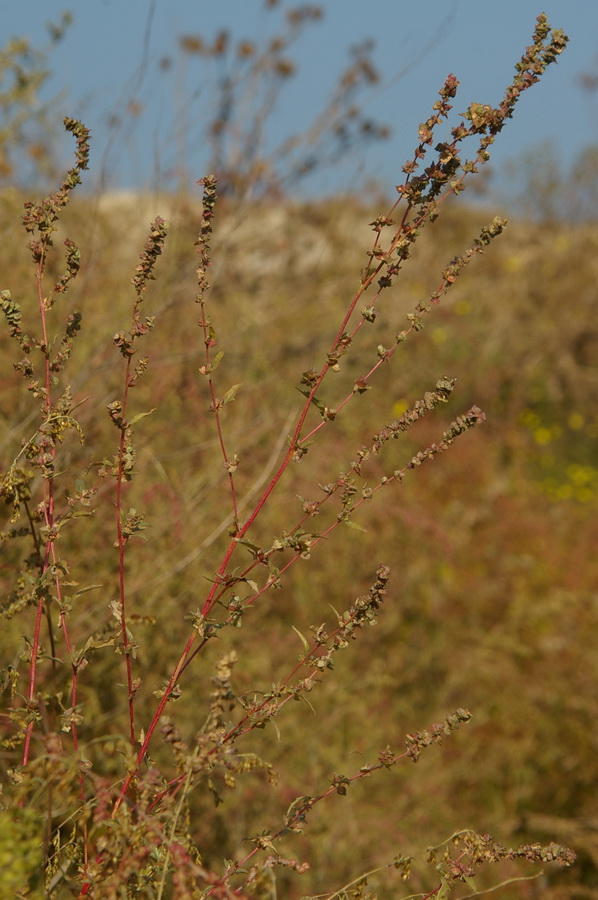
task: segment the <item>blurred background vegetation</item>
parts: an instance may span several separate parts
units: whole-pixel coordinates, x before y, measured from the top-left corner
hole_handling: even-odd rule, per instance
[[[598,554],[598,226],[595,221],[596,149],[589,147],[568,175],[548,152],[528,170],[521,162],[521,213],[481,259],[470,266],[419,335],[400,347],[392,365],[381,370],[370,393],[326,430],[259,524],[258,534],[267,546],[288,522],[288,509],[348,468],[357,448],[446,375],[458,378],[450,408],[422,423],[372,465],[372,475],[398,467],[474,402],[486,412],[487,422],[453,448],[361,511],[362,532],[348,529],[290,570],[280,590],[261,603],[225,641],[240,655],[233,681],[236,692],[268,688],[287,671],[301,648],[292,626],[305,633],[367,590],[379,562],[392,566],[389,597],[376,625],[338,659],[335,671],[310,696],[317,718],[304,703],[287,706],[278,721],[280,741],[272,729],[248,737],[244,749],[264,756],[278,771],[278,785],[270,788],[261,774],[250,774],[215,807],[210,794],[195,797],[195,835],[208,866],[243,852],[245,836],[274,827],[297,795],[318,793],[333,773],[353,771],[388,744],[399,750],[405,734],[428,726],[459,706],[472,710],[472,722],[420,760],[363,782],[313,811],[304,837],[288,840],[287,854],[311,862],[308,874],[280,881],[279,896],[296,897],[340,884],[398,855],[416,855],[466,826],[508,844],[555,840],[576,849],[578,865],[500,890],[501,898],[598,898],[598,699]],[[198,229],[199,197],[82,195],[66,209],[59,234],[77,239],[84,264],[68,302],[83,313],[84,332],[74,351],[72,387],[88,439],[64,446],[63,467],[79,471],[113,453],[114,430],[104,411],[116,393],[121,371],[111,336],[128,322],[131,298],[128,282],[150,220],[159,213],[172,222],[171,235],[146,312],[158,318],[146,342],[151,374],[134,391],[135,410],[157,409],[139,428],[137,471],[127,502],[145,511],[148,527],[130,555],[129,591],[139,616],[155,617],[157,625],[140,624],[138,661],[144,680],[139,716],[146,719],[189,631],[188,612],[196,608],[226,542],[227,481],[197,370],[201,341],[193,331],[195,282],[193,244]],[[226,194],[217,213],[211,300],[213,320],[225,353],[221,377],[225,385],[242,384],[237,401],[225,409],[230,448],[241,456],[240,496],[254,497],[300,399],[295,389],[302,372],[324,358],[341,312],[355,291],[372,235],[367,225],[385,206],[376,192],[306,204],[283,194],[279,179],[268,184],[262,165],[225,178]],[[53,174],[48,113],[33,101],[46,64],[30,47],[12,44],[3,55],[0,266],[5,281],[34,327],[33,281],[20,219],[25,182],[36,186]],[[412,260],[338,381],[338,398],[361,372],[357,366],[404,326],[406,313],[436,289],[442,269],[498,210],[484,210],[483,197],[473,206],[454,204],[419,240]],[[111,495],[99,490],[96,513],[81,529],[66,531],[61,550],[79,584],[102,584],[75,611],[77,640],[103,626],[117,592]],[[93,658],[93,680],[81,678],[85,717],[81,736],[98,772],[111,773],[109,738],[128,731],[119,688],[121,659],[108,647]],[[36,401],[21,391],[21,378],[8,363],[0,374],[0,459],[9,465],[35,414]],[[174,712],[185,737],[193,739],[219,648],[211,646],[193,665],[191,683]],[[30,626],[28,609],[3,624],[0,645],[3,665],[11,662]],[[10,592],[19,556],[3,546],[0,574],[4,593]],[[431,890],[438,877],[423,866],[404,893]],[[505,867],[481,876],[478,888],[533,869]],[[382,897],[398,896],[396,884],[380,874],[371,881]],[[0,335],[0,357],[13,361],[5,330]],[[246,195],[258,178],[264,186],[258,199]],[[3,750],[3,768],[15,763],[13,751]],[[17,169],[24,157],[29,168],[24,180]]]

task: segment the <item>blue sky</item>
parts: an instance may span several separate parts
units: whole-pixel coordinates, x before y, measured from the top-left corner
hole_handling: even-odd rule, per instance
[[[493,158],[499,183],[506,161],[550,139],[566,167],[588,143],[598,142],[598,96],[587,95],[577,84],[581,72],[598,71],[598,6],[595,0],[430,0],[322,0],[323,20],[309,26],[289,54],[298,68],[273,109],[266,137],[273,145],[286,136],[305,129],[323,107],[346,60],[348,48],[369,37],[375,41],[374,60],[383,80],[362,96],[373,119],[390,124],[393,136],[313,177],[305,186],[311,192],[347,191],[361,179],[374,178],[386,189],[400,181],[400,166],[413,154],[419,122],[425,119],[447,74],[452,71],[462,82],[454,111],[461,112],[472,102],[498,102],[531,35],[538,12],[546,12],[552,25],[566,30],[571,42],[557,65],[520,101],[514,118],[499,137]],[[183,34],[199,35],[208,40],[224,27],[235,37],[257,41],[275,31],[289,2],[267,11],[262,0],[71,0],[25,0],[5,3],[2,9],[2,40],[27,35],[36,47],[48,43],[44,24],[70,8],[75,21],[50,58],[52,74],[44,93],[48,98],[61,94],[56,117],[66,114],[81,118],[93,130],[92,178],[111,187],[153,188],[166,184],[164,172],[173,171],[182,157],[191,176],[201,178],[209,159],[203,129],[210,112],[215,72],[189,56],[184,64],[176,41]],[[132,117],[126,106],[132,101],[138,103],[139,115]],[[165,56],[173,61],[170,70],[160,68]],[[126,125],[114,128],[114,116]]]

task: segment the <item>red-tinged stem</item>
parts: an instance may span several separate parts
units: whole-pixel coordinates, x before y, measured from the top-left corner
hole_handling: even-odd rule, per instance
[[[219,412],[217,405],[217,400],[212,379],[210,376],[209,381],[209,386],[212,408],[214,412],[219,443],[224,463],[227,469],[231,493],[233,512],[233,520],[236,524],[238,520],[238,509],[235,482],[233,472],[230,468],[229,463],[229,459],[225,444]],[[210,358],[208,342],[206,340],[206,364],[209,364]]]
[[[122,516],[124,461],[126,446],[126,417],[130,379],[131,359],[129,355],[126,362],[122,407],[123,424],[121,426],[118,467],[116,489],[116,519],[117,539],[119,555],[119,591],[121,636],[123,644],[127,681],[130,736],[131,747],[135,746],[135,723],[133,682],[130,646],[127,627],[126,606],[125,557],[126,542],[122,527]]]
[[[270,481],[266,489],[258,501],[253,511],[240,529],[236,537],[229,544],[218,572],[218,577],[210,591],[202,608],[202,616],[207,617],[215,602],[215,596],[228,565],[230,559],[237,545],[238,539],[243,538],[257,517],[286,470],[294,454],[303,424],[307,416],[311,400],[321,382],[321,377],[317,384],[312,390],[308,399],[301,413],[288,450],[275,474]]]
[[[111,815],[114,818],[135,775],[145,756],[153,734],[160,720],[165,707],[169,700],[177,680],[183,668],[185,662],[197,637],[195,632],[189,638],[165,689],[149,726],[142,745],[137,755],[136,768],[128,774],[123,783]]]
[[[280,465],[252,512],[226,550],[217,574],[218,576],[208,594],[201,611],[203,617],[206,618],[216,602],[216,596],[229,562],[238,544],[238,539],[245,535],[258,516],[289,465],[294,453],[313,398],[320,386],[330,366],[327,362],[322,369],[302,409],[287,452]],[[149,727],[137,758],[137,765],[141,764],[146,754],[149,743],[162,714],[177,679],[190,660],[188,658],[196,638],[194,633],[189,638],[185,648],[170,679]],[[377,268],[359,288],[343,320],[333,344],[333,349],[337,346],[354,309],[359,299],[382,266],[381,262]],[[118,809],[135,773],[129,773],[123,784],[113,815]],[[209,362],[209,348],[206,341],[206,358]],[[210,386],[213,402],[215,396],[210,378]],[[207,325],[203,325],[207,336]],[[223,451],[225,460],[227,454]]]
[[[369,775],[373,772],[382,769],[385,764],[380,763],[368,768],[367,772],[360,771],[348,779],[351,784]],[[337,789],[336,785],[332,785],[327,790],[311,799],[310,810],[318,803],[333,794],[337,793]],[[242,869],[261,849],[259,846],[255,846],[246,856],[235,864],[236,870]],[[287,833],[288,823],[271,836],[270,840],[273,842]],[[408,754],[406,751],[393,757],[391,764],[396,764],[399,760],[404,759]],[[242,893],[244,886],[242,885],[232,893],[236,896],[243,896]],[[435,895],[439,889],[439,887],[426,896],[429,898]],[[210,896],[217,886],[207,890],[206,896]]]
[[[46,317],[42,287],[42,282],[45,263],[45,247],[41,253],[37,265],[36,279],[43,343],[45,350],[45,386],[46,394],[44,402],[45,415],[49,415],[51,403],[50,399],[51,379],[47,334]],[[30,673],[28,693],[27,697],[29,708],[33,707],[37,673],[37,661],[40,639],[41,623],[44,606],[44,598],[40,596],[37,606],[33,640],[31,651]],[[44,513],[46,525],[51,527],[53,523],[54,508],[53,485],[53,476],[44,481]],[[22,764],[26,765],[29,759],[30,745],[34,722],[32,719],[27,726],[24,745]],[[51,543],[47,542],[42,569],[42,576],[46,571],[48,566]],[[52,450],[53,458],[55,455],[55,446]]]
[[[289,448],[277,470],[249,516],[230,543],[224,555],[214,583],[208,594],[201,611],[202,617],[207,618],[217,600],[218,591],[221,586],[230,560],[238,544],[238,539],[243,538],[257,518],[288,467],[299,443],[302,429],[308,414],[311,403],[330,367],[328,362],[322,368],[303,407],[291,439]],[[190,636],[160,701],[137,757],[137,767],[145,757],[151,738],[160,719],[177,679],[205,643],[205,642],[190,656],[196,637],[195,633]],[[385,262],[379,261],[367,278],[363,281],[351,302],[339,328],[332,347],[336,349],[359,300],[383,268]],[[225,462],[227,458],[216,406],[212,382],[210,377],[210,389],[218,426],[218,431],[221,448]],[[395,247],[407,223],[408,216],[413,209],[409,203],[391,246]],[[128,775],[123,784],[113,815],[115,814],[136,772],[134,772]],[[201,316],[206,340],[206,366],[210,360],[207,326],[205,316]],[[428,216],[425,211],[417,217],[416,221],[410,228],[418,227]],[[384,360],[380,359],[372,368],[368,374],[368,378],[377,370]],[[436,200],[435,207],[443,199],[454,192],[452,187],[441,197]],[[402,199],[398,198],[389,211],[390,216]],[[374,245],[377,246],[380,236],[378,232]],[[233,485],[233,503],[235,502],[234,483]],[[347,404],[349,398],[345,398],[343,405]],[[323,422],[314,431],[322,427]],[[395,348],[391,348],[390,356]]]
[[[320,372],[301,413],[286,455],[255,507],[252,513],[237,533],[236,538],[243,538],[260,513],[264,505],[286,470],[292,458],[313,398],[316,394],[330,366],[327,362]],[[384,262],[380,261],[367,278],[363,281],[351,302],[337,333],[331,348],[336,349],[359,300],[382,269]],[[207,618],[216,601],[216,593],[238,541],[233,540],[227,549],[218,573],[218,577],[210,591],[202,608],[202,615]],[[412,208],[409,203],[392,244],[395,247],[405,226]],[[427,213],[422,213],[411,227],[416,228],[425,220]],[[436,201],[436,205],[447,196],[455,192],[452,187]],[[384,360],[380,359],[368,374],[368,378],[377,370]],[[400,196],[389,210],[388,217],[392,214],[401,201]],[[310,434],[314,433],[326,423],[320,423]],[[376,247],[380,238],[379,232],[373,245]],[[389,356],[393,355],[395,347],[389,351]],[[362,326],[362,322],[357,325],[356,331]],[[348,402],[349,398],[345,398],[343,406]]]
[[[52,378],[46,316],[43,293],[43,276],[45,265],[45,247],[43,247],[37,266],[37,281],[38,299],[45,359],[45,390],[44,411],[47,418],[51,413],[51,396]],[[54,536],[52,532],[55,522],[54,476],[52,473],[44,482],[44,497],[43,508],[45,524],[48,534],[41,572],[42,576],[47,570],[51,561],[56,566],[57,560]],[[56,598],[60,608],[60,623],[72,668],[71,695],[71,707],[74,716],[77,700],[77,685],[78,667],[73,655],[65,613],[62,602],[62,591],[59,573],[54,578]],[[40,596],[37,606],[31,655],[30,674],[27,699],[30,710],[34,702],[37,674],[37,662],[40,640],[41,624],[45,602],[45,598]],[[28,723],[25,738],[22,762],[25,766],[29,759],[34,720]],[[83,824],[83,871],[87,872],[88,861],[87,836],[87,825]],[[77,724],[71,720],[70,727],[75,752],[79,750]],[[83,773],[79,772],[78,779],[80,800],[83,805],[85,801],[84,780]],[[56,457],[56,445],[54,441],[50,450],[53,465]],[[48,448],[44,445],[43,452],[48,452]]]
[[[29,685],[27,697],[29,707],[32,708],[35,691],[37,666],[37,657],[39,644],[41,624],[44,606],[44,598],[39,598],[37,606],[31,654]],[[25,737],[22,761],[22,765],[26,766],[29,759],[30,745],[34,722],[31,720],[27,726]],[[47,565],[44,562],[44,571]]]
[[[232,501],[233,520],[236,525],[238,521],[238,508],[234,474],[234,470],[231,466],[226,447],[220,419],[219,407],[211,374],[208,374],[208,381],[211,400],[211,408],[214,413],[219,444],[225,467],[227,468]],[[205,351],[205,372],[212,373],[211,350],[215,342],[210,333],[210,323],[206,317],[204,293],[207,284],[206,282],[198,300],[201,308],[201,318],[199,322],[203,332]]]

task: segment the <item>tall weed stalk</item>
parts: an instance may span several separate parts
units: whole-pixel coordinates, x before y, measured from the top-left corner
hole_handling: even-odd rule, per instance
[[[462,254],[450,260],[439,275],[436,289],[409,312],[404,328],[378,346],[372,358],[360,354],[360,335],[383,314],[422,230],[436,220],[448,198],[460,193],[489,158],[491,147],[522,95],[561,54],[568,39],[539,15],[534,35],[499,106],[472,103],[454,126],[448,125],[459,82],[449,74],[428,119],[421,124],[413,157],[405,164],[395,203],[370,224],[375,235],[355,293],[348,301],[322,362],[301,372],[297,387],[303,399],[272,472],[247,511],[240,501],[239,472],[251,466],[227,434],[227,411],[243,394],[243,385],[228,383],[221,334],[227,326],[210,307],[211,237],[217,205],[218,178],[204,176],[195,299],[199,377],[203,379],[227,487],[221,503],[230,528],[220,559],[203,569],[204,579],[193,586],[195,609],[176,610],[166,594],[158,623],[127,585],[135,568],[135,541],[146,529],[143,512],[128,503],[142,421],[155,410],[135,408],[135,387],[148,376],[149,356],[142,353],[156,320],[143,309],[167,235],[167,222],[156,217],[133,275],[131,321],[117,324],[113,342],[122,359],[121,390],[106,406],[116,433],[113,450],[73,471],[72,439],[84,441],[84,429],[77,417],[87,398],[73,396],[68,366],[83,323],[79,312],[61,313],[61,303],[80,267],[80,249],[67,237],[62,273],[54,274],[53,240],[60,216],[89,161],[89,133],[80,121],[64,120],[77,142],[76,162],[55,194],[27,205],[23,219],[35,273],[37,319],[5,289],[0,304],[36,418],[3,474],[0,492],[12,514],[2,537],[10,580],[3,611],[7,620],[18,616],[26,631],[1,675],[9,702],[5,718],[6,792],[0,822],[4,885],[16,897],[89,897],[271,898],[282,884],[288,896],[296,896],[309,863],[295,858],[294,841],[308,830],[313,811],[332,798],[345,796],[353,785],[418,757],[470,720],[470,712],[459,707],[440,722],[408,735],[403,749],[385,748],[347,774],[333,773],[328,784],[295,797],[278,823],[273,803],[269,826],[247,838],[247,848],[233,859],[211,862],[218,839],[205,831],[201,799],[207,792],[216,802],[251,770],[274,780],[273,767],[252,749],[251,736],[266,728],[278,735],[277,721],[295,700],[309,713],[309,696],[366,626],[375,624],[389,595],[390,566],[376,562],[370,587],[330,618],[328,598],[322,598],[321,620],[306,633],[294,626],[283,669],[253,688],[235,688],[237,655],[225,642],[243,625],[249,647],[258,653],[263,639],[244,617],[284,590],[285,575],[300,562],[322,554],[338,554],[344,528],[360,532],[364,505],[390,503],[402,481],[485,420],[477,405],[459,414],[436,438],[381,475],[377,473],[390,445],[451,399],[456,381],[444,375],[405,411],[355,448],[350,461],[329,460],[328,481],[313,483],[313,499],[300,497],[300,514],[294,515],[288,492],[295,464],[307,465],[322,436],[344,417],[359,419],[359,404],[374,386],[380,368],[393,364],[403,342],[414,338],[462,272],[503,231],[506,221],[496,217]],[[429,853],[433,884],[409,896],[446,898],[486,864],[515,859],[571,864],[574,855],[560,845],[529,844],[513,849],[466,828]],[[153,675],[139,661],[144,626],[179,634],[182,617],[188,620],[184,641],[167,649],[168,674],[159,690],[146,691]],[[400,855],[340,888],[325,888],[317,897],[376,897],[368,884],[386,868],[417,886],[426,883],[421,861]],[[94,725],[91,697],[109,689],[118,700],[113,727]],[[285,525],[266,543],[258,526],[272,505],[284,508]],[[208,696],[193,673],[209,645],[217,654]],[[194,721],[177,720],[176,700],[194,694]],[[346,389],[336,375],[349,364],[361,372]],[[327,741],[325,723],[305,718],[317,741]],[[96,526],[103,516],[113,520],[109,542]],[[98,664],[110,654],[123,662]]]

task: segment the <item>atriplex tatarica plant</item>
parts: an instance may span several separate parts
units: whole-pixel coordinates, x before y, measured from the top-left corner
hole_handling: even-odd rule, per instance
[[[329,459],[326,480],[314,474],[313,499],[300,498],[300,513],[293,515],[293,494],[282,494],[298,461],[309,467],[313,446],[347,416],[358,416],[360,399],[375,386],[377,370],[394,363],[403,342],[413,338],[466,266],[503,231],[506,221],[497,217],[440,273],[436,289],[408,314],[405,328],[378,345],[372,358],[359,358],[361,334],[383,315],[419,235],[489,159],[491,146],[520,99],[564,49],[568,39],[539,15],[534,35],[499,106],[472,103],[451,128],[448,123],[459,81],[449,74],[429,118],[420,125],[417,145],[391,208],[372,222],[374,239],[356,291],[345,307],[324,359],[298,376],[302,403],[270,472],[248,507],[243,501],[243,467],[250,473],[250,460],[231,448],[225,415],[244,389],[226,383],[226,363],[219,336],[229,324],[210,310],[208,277],[218,181],[214,174],[202,178],[203,202],[197,247],[197,377],[204,386],[226,481],[222,498],[229,533],[219,558],[202,556],[201,578],[186,588],[194,603],[182,610],[165,595],[156,616],[144,609],[142,593],[127,589],[136,565],[134,540],[146,527],[143,512],[129,504],[143,419],[155,410],[135,407],[135,393],[152,372],[142,349],[156,323],[143,309],[167,235],[167,222],[156,217],[134,273],[130,323],[112,323],[122,369],[120,393],[105,403],[115,439],[112,451],[93,449],[78,469],[85,432],[81,413],[90,399],[78,393],[76,373],[70,374],[83,324],[79,311],[64,312],[63,302],[81,263],[79,247],[67,237],[64,271],[57,269],[52,247],[59,219],[89,160],[89,132],[78,120],[64,120],[77,142],[76,160],[57,192],[37,203],[27,203],[23,219],[35,273],[37,326],[28,301],[4,289],[0,304],[26,392],[18,411],[28,430],[3,474],[0,491],[10,511],[3,533],[4,617],[19,621],[21,633],[1,674],[9,704],[4,719],[7,786],[0,815],[0,842],[4,889],[16,897],[87,897],[271,898],[282,883],[286,896],[298,896],[310,865],[293,857],[293,841],[305,849],[312,813],[328,796],[345,795],[354,784],[412,759],[471,719],[461,707],[425,730],[408,735],[403,750],[386,748],[347,775],[333,774],[328,785],[292,798],[281,821],[272,792],[271,822],[230,859],[217,858],[219,838],[210,831],[205,794],[226,802],[230,820],[250,818],[250,809],[235,810],[229,793],[240,775],[255,770],[275,776],[250,742],[260,728],[275,736],[289,702],[301,700],[302,728],[324,743],[328,736],[307,698],[366,624],[374,624],[389,593],[390,567],[377,563],[370,589],[330,616],[332,596],[322,598],[321,622],[290,634],[286,666],[276,673],[263,672],[260,685],[235,688],[237,652],[226,644],[242,625],[251,651],[267,640],[265,618],[259,618],[260,636],[245,614],[284,594],[286,574],[299,562],[335,550],[346,526],[358,530],[363,505],[394,500],[401,481],[485,420],[476,405],[456,417],[438,438],[379,475],[388,446],[452,397],[455,379],[442,377],[404,412],[355,449],[351,460]],[[574,855],[561,846],[526,845],[512,850],[467,828],[430,853],[433,873],[415,873],[416,860],[399,855],[383,867],[426,887],[412,896],[441,898],[468,883],[484,863],[517,858],[571,864]],[[374,897],[371,871],[339,889],[324,889],[317,897]],[[217,652],[209,695],[195,673],[208,647]],[[258,527],[269,509],[278,508],[277,535],[267,543]],[[345,390],[337,372],[360,370]],[[144,643],[163,649],[144,664]],[[158,667],[163,684],[149,691]]]

